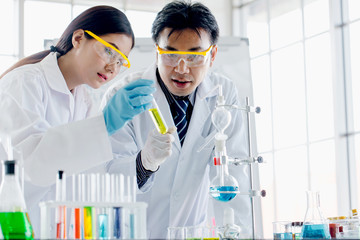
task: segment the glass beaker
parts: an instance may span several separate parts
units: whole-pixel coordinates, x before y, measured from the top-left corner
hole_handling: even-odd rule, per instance
[[[15,175],[16,171],[16,160],[4,160],[3,163],[3,177],[2,182],[0,188],[0,223],[2,234],[4,239],[34,239],[34,235],[31,223],[27,212],[24,198],[18,181],[18,177]]]
[[[328,222],[326,218],[324,218],[323,214],[320,208],[320,200],[318,191],[306,191],[307,195],[307,209],[305,217],[303,224],[301,235],[301,239],[332,239],[329,231],[329,226]]]

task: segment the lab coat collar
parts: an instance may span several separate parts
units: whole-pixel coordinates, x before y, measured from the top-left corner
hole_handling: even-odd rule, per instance
[[[58,57],[58,53],[52,52],[44,58],[40,63],[44,72],[46,80],[51,88],[56,91],[59,92],[69,95],[71,95],[71,93],[62,74],[58,65],[58,60],[57,62]]]
[[[197,92],[196,101],[197,101],[200,99],[209,98],[218,95],[218,89],[213,89],[217,86],[210,80],[210,77],[212,73],[210,71],[205,77],[205,79],[201,82],[197,88]]]

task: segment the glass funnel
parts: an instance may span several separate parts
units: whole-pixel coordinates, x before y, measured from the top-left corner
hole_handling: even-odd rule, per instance
[[[301,235],[301,239],[331,239],[328,222],[324,217],[320,207],[320,200],[318,191],[307,191],[307,209],[302,229]]]
[[[231,119],[232,118],[230,112],[224,107],[217,107],[213,112],[211,118],[212,116],[212,121],[215,127],[218,131],[219,132],[223,134],[225,129],[230,125]]]

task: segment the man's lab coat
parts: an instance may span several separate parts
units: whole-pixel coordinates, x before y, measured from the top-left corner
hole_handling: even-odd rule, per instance
[[[214,141],[210,138],[216,130],[211,121],[211,114],[215,107],[218,90],[211,91],[216,85],[221,84],[226,103],[240,105],[237,95],[236,88],[232,81],[214,73],[210,73],[198,87],[196,93],[196,99],[186,137],[182,148],[176,132],[172,150],[172,154],[148,180],[141,189],[142,193],[137,195],[137,200],[148,203],[147,214],[147,224],[148,238],[154,238],[165,239],[167,234],[167,226],[191,226],[203,224],[209,220],[207,215],[209,199],[209,182],[216,176],[216,171],[213,165],[214,147]],[[137,116],[124,127],[112,136],[113,151],[117,154],[118,159],[110,161],[108,168],[110,172],[122,172],[122,165],[129,160],[134,164],[137,154],[144,146],[149,132],[155,128],[154,124],[149,114],[145,112]],[[235,211],[235,223],[241,225],[244,236],[251,236],[251,206],[249,197],[239,195],[229,202],[225,203],[214,200],[210,200],[214,206],[217,226],[222,226],[223,208],[231,206]],[[246,131],[246,123],[240,111],[232,110],[232,122],[225,132],[229,137],[226,144],[228,155],[232,157],[246,157],[248,147]],[[156,79],[156,67],[151,65],[145,72],[132,74],[110,87],[104,97],[102,105],[114,94],[116,90],[125,84],[139,78],[155,80],[157,91],[153,94],[168,127],[174,125],[169,105]],[[238,180],[240,192],[249,192],[250,186],[248,167],[230,166],[228,171]],[[207,141],[211,141],[204,149],[198,152],[199,148]]]
[[[35,238],[39,237],[38,227],[40,223],[38,202],[42,200],[55,200],[54,185],[58,170],[64,170],[68,177],[74,173],[78,173],[112,159],[111,146],[102,113],[91,118],[92,103],[84,85],[75,88],[73,94],[69,90],[57,63],[57,57],[56,53],[51,53],[40,62],[20,67],[10,72],[0,80],[0,138],[4,141],[4,134],[11,133],[12,143],[15,148],[22,153],[25,173],[25,198],[31,221],[35,228]],[[0,160],[7,159],[7,155],[4,149],[0,146]],[[71,197],[71,188],[66,196]]]

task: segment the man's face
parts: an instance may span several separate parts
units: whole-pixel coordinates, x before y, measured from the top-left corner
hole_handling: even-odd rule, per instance
[[[206,61],[201,66],[189,66],[192,64],[187,61],[184,54],[184,59],[180,58],[176,66],[170,66],[166,62],[161,60],[161,56],[157,52],[157,61],[160,77],[171,93],[177,96],[186,96],[192,93],[204,79],[215,58],[217,51],[217,47],[215,46],[205,55]],[[186,29],[174,32],[169,36],[171,29],[166,27],[160,34],[158,44],[159,47],[164,50],[194,52],[201,52],[207,50],[211,46],[210,37],[206,31],[201,29],[199,30],[200,36],[193,29]]]

